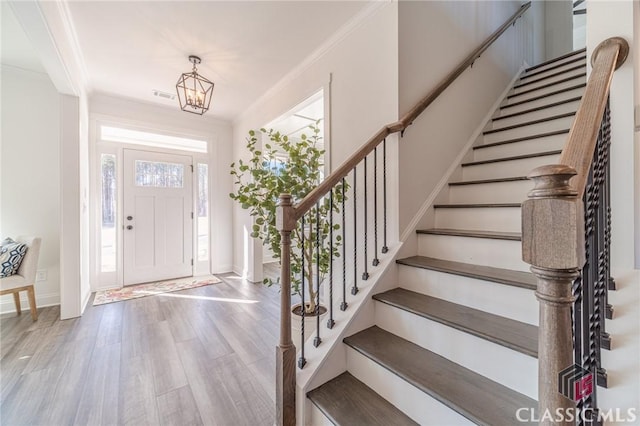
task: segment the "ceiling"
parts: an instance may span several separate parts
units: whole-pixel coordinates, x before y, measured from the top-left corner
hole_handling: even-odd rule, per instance
[[[368,5],[367,1],[147,1],[68,1],[68,8],[86,70],[90,92],[102,92],[178,108],[177,102],[153,96],[152,90],[175,94],[175,85],[180,74],[191,70],[188,55],[201,56],[202,63],[198,68],[199,73],[216,84],[210,111],[206,114],[231,121],[299,64]]]
[[[20,25],[11,9],[7,3],[1,1],[0,5],[1,21],[0,37],[1,43],[0,56],[2,64],[8,65],[32,71],[44,73],[46,72],[40,61],[37,53]]]

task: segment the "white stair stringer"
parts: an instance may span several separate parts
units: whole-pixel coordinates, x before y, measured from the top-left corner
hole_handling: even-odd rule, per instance
[[[433,398],[379,364],[352,348],[347,346],[347,369],[354,376],[421,425],[427,426],[456,425],[473,425],[473,423],[461,415],[437,400]]]
[[[305,423],[318,413],[312,413],[311,408],[312,404],[307,397],[308,392],[343,372],[345,367],[344,350],[346,346],[341,342],[345,337],[353,333],[354,329],[360,329],[364,326],[370,326],[368,314],[373,322],[373,312],[367,312],[367,308],[373,305],[371,296],[390,287],[388,280],[397,280],[396,274],[397,268],[395,262],[398,251],[402,248],[402,243],[389,244],[389,251],[384,254],[379,254],[380,264],[376,267],[369,269],[369,279],[365,281],[358,280],[359,291],[354,295],[349,295],[348,308],[344,311],[337,308],[333,310],[335,323],[334,328],[328,329],[325,323],[321,323],[321,333],[322,343],[317,347],[313,347],[313,339],[316,334],[314,327],[309,338],[305,341],[305,354],[306,364],[303,369],[296,368],[296,418],[305,419]],[[339,306],[335,288],[334,290],[334,306]],[[347,292],[351,288],[352,282],[346,284]],[[297,348],[296,363],[301,349]]]
[[[538,303],[533,290],[515,286],[443,272],[411,266],[399,265],[398,275],[400,287],[454,303],[533,325],[538,325],[539,317],[539,310]]]
[[[525,354],[433,320],[428,319],[378,301],[375,307],[376,325],[383,329],[440,355],[460,365],[530,397],[537,398],[537,358]],[[506,364],[509,368],[505,369]]]

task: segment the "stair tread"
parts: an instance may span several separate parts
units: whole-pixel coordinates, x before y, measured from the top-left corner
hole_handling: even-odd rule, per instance
[[[581,78],[586,77],[586,72],[572,76],[559,80],[550,83],[534,88],[517,93],[512,94],[507,96],[507,98],[511,98],[523,95],[539,90],[547,88],[567,82],[573,80]]]
[[[429,395],[458,412],[475,423],[485,425],[496,425],[519,424],[515,414],[520,407],[537,407],[536,401],[474,372],[450,361],[443,357],[377,327],[373,326],[344,339],[344,343],[361,353]]]
[[[562,89],[544,94],[516,102],[511,103],[507,105],[501,106],[500,109],[507,109],[507,108],[535,101],[556,95],[571,91],[577,89],[586,87],[586,83],[580,83],[567,88]]]
[[[517,138],[512,139],[474,146],[473,149],[479,149],[497,146],[507,144],[521,142],[530,140],[535,139],[569,133],[570,129],[556,130],[558,131],[547,132],[529,136]]]
[[[331,422],[337,425],[349,425],[360,424],[385,426],[390,425],[418,425],[395,406],[394,406],[348,372],[345,372],[308,393],[307,396]]]
[[[499,178],[487,179],[475,180],[461,181],[449,182],[448,185],[451,186],[459,186],[479,184],[495,183],[508,182],[521,181],[525,181],[530,180],[525,176],[520,176],[516,177]]]
[[[554,70],[561,67],[573,64],[577,62],[586,61],[586,54],[581,56],[577,56],[571,59],[557,64],[548,68],[539,70],[531,69],[531,71],[526,71],[526,70],[522,73],[521,80],[527,78],[531,77],[547,72]]]
[[[573,97],[568,99],[552,103],[547,104],[537,107],[521,111],[516,113],[508,114],[493,118],[492,121],[497,121],[522,115],[543,110],[565,104],[581,100],[581,97]]]
[[[483,132],[484,135],[496,133],[503,131],[510,130],[518,128],[542,123],[555,120],[569,117],[574,116],[577,112],[571,112],[567,113],[559,114],[553,116],[529,121],[528,122],[520,123],[499,128],[495,129],[488,130]]]
[[[416,231],[419,234],[442,235],[456,236],[478,238],[496,239],[517,241],[521,241],[521,233],[511,232],[480,231],[476,230],[463,230],[457,229],[438,228],[434,229],[420,229]]]
[[[498,162],[517,160],[531,158],[560,154],[563,150],[556,150],[552,151],[548,151],[537,153],[529,154],[525,154],[516,156],[502,157],[494,159],[469,162],[460,164],[462,167],[478,165],[487,164]]]
[[[538,345],[538,328],[535,326],[472,308],[401,288],[396,288],[373,296],[374,299],[423,317],[438,322],[509,348],[533,357],[537,357]]]
[[[505,208],[503,207],[511,208],[521,208],[521,203],[468,203],[464,204],[460,203],[454,203],[452,204],[434,204],[434,208]]]
[[[562,60],[581,53],[586,53],[586,48],[582,48],[565,54],[549,60],[543,62],[532,66],[526,69],[525,72],[527,72],[544,66],[552,63],[561,61]],[[581,58],[586,58],[586,54],[578,56]]]
[[[581,69],[586,70],[586,65],[575,65],[571,67],[561,71],[557,71],[542,77],[540,77],[527,81],[523,82],[520,80],[521,82],[513,86],[514,89],[522,87],[551,78],[555,77]],[[531,77],[530,75],[526,77]]]
[[[414,256],[397,260],[396,263],[407,266],[415,267],[447,273],[504,284],[534,290],[536,289],[536,280],[533,274],[525,272],[479,265],[447,260],[432,258],[424,256]]]

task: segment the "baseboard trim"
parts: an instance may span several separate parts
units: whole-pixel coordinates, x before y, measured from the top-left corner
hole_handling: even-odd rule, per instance
[[[436,198],[447,184],[455,171],[461,164],[464,158],[473,145],[483,133],[484,129],[495,113],[525,68],[527,62],[524,62],[490,109],[488,113],[483,119],[472,135],[441,179],[409,223],[401,235],[400,241],[404,243],[414,232],[418,224],[433,204]]]
[[[54,293],[38,295],[36,291],[36,306],[39,308],[60,305],[60,293]],[[8,296],[6,301],[0,302],[0,314],[11,313],[15,313],[16,311],[12,296]],[[21,303],[22,311],[28,310],[29,308],[28,300],[25,292],[22,292],[21,297]]]

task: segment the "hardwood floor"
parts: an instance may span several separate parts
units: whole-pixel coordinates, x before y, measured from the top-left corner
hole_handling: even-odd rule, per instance
[[[231,274],[220,276],[222,283],[183,291],[87,308],[82,318],[60,321],[58,307],[41,308],[37,323],[28,315],[7,314],[0,318],[0,424],[8,425],[273,425],[275,417],[275,349],[279,327],[279,288],[249,283]]]

